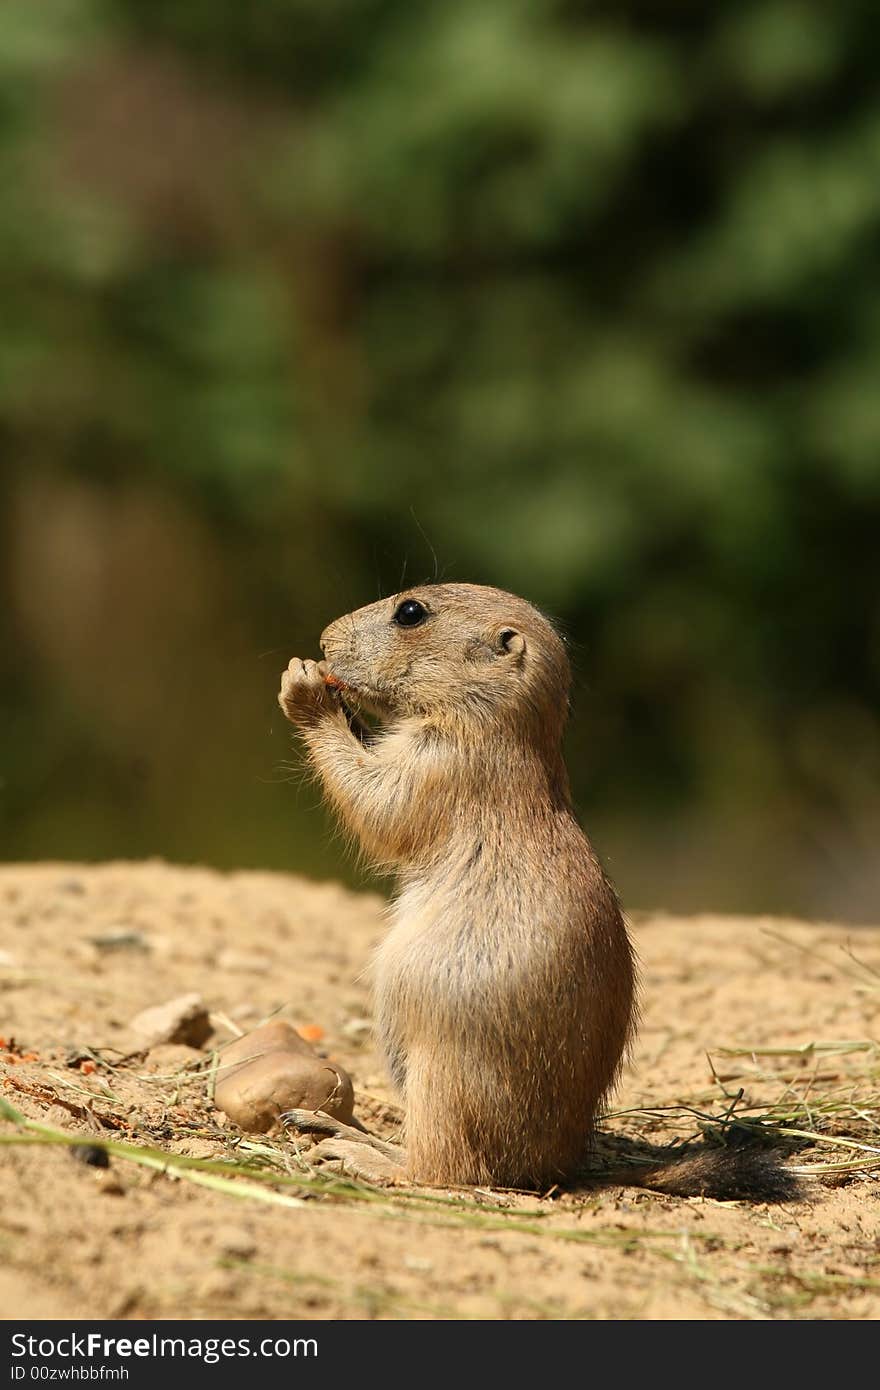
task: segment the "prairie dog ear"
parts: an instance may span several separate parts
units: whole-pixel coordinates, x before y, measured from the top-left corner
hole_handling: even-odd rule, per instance
[[[526,643],[522,634],[511,628],[503,628],[496,637],[496,647],[498,654],[502,656],[507,655],[516,658],[521,658],[526,648]]]

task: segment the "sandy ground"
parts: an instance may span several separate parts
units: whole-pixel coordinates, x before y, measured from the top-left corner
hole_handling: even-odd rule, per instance
[[[324,1033],[318,1045],[352,1072],[363,1117],[391,1134],[392,1096],[371,1045],[366,965],[384,926],[379,898],[266,872],[231,874],[147,864],[10,866],[0,869],[0,1094],[22,1114],[65,1133],[153,1146],[173,1163],[167,1172],[113,1155],[107,1168],[90,1166],[61,1144],[24,1144],[41,1136],[1,1119],[0,1302],[6,1318],[615,1318],[874,1318],[880,1311],[880,1169],[866,1146],[880,1146],[880,930],[765,919],[643,917],[633,923],[644,981],[644,1017],[636,1052],[605,1128],[592,1182],[547,1196],[499,1193],[433,1194],[433,1201],[346,1186],[323,1192],[285,1137],[246,1143],[210,1102],[210,1069],[217,1047],[274,1012]],[[602,1178],[641,1144],[657,1146],[698,1134],[702,1116],[722,1116],[743,1089],[735,1109],[815,1136],[782,1136],[796,1165],[849,1165],[807,1180],[802,1196],[781,1205],[670,1198]],[[132,1015],[189,991],[199,991],[212,1013],[215,1032],[200,1050],[169,1043],[124,1061]],[[234,1192],[199,1185],[212,1174],[173,1168],[181,1155],[249,1163],[280,1179]],[[275,1193],[297,1204],[271,1205]]]

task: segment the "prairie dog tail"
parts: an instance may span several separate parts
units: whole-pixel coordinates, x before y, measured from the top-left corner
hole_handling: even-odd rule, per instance
[[[695,1153],[660,1163],[647,1164],[616,1171],[612,1180],[626,1186],[633,1186],[681,1197],[703,1196],[719,1200],[747,1200],[767,1202],[778,1202],[797,1198],[802,1192],[802,1184],[781,1162],[777,1154],[746,1149],[705,1148]]]

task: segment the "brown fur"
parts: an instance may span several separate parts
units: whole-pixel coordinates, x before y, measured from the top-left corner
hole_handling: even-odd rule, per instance
[[[573,813],[561,747],[571,677],[564,644],[548,620],[524,600],[492,588],[448,583],[422,586],[366,607],[331,624],[321,636],[325,662],[291,661],[278,699],[298,728],[328,799],[372,860],[397,872],[400,886],[389,933],[375,959],[378,1040],[405,1099],[410,1176],[422,1182],[444,1184],[544,1185],[568,1175],[583,1161],[598,1106],[614,1084],[634,1025],[633,955],[615,893]],[[420,626],[400,627],[393,615],[407,597],[420,601],[430,614]],[[381,718],[381,728],[373,734],[351,713],[352,704]]]
[[[797,1180],[780,1162],[777,1154],[749,1149],[731,1149],[702,1147],[674,1159],[621,1172],[617,1177],[624,1185],[637,1186],[680,1197],[702,1196],[722,1200],[748,1199],[774,1203],[800,1197],[801,1190]]]

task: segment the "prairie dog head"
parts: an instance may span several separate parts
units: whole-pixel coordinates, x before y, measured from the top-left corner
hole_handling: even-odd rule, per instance
[[[542,743],[558,743],[566,716],[571,672],[564,645],[548,619],[524,600],[494,588],[464,584],[418,585],[331,622],[320,637],[331,680],[346,697],[384,718],[419,716],[460,726],[469,722],[530,733]]]

